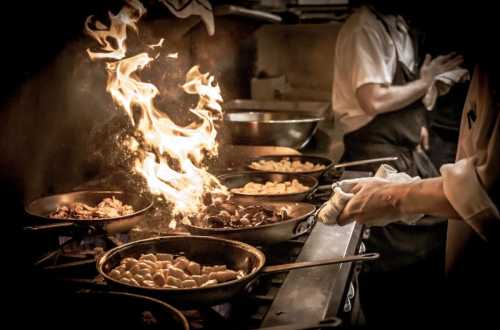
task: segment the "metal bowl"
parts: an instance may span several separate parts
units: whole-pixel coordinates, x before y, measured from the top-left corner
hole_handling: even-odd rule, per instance
[[[318,124],[323,118],[317,116],[292,112],[274,112],[244,112],[226,113],[224,119],[224,123],[230,135],[232,144],[249,145],[266,145],[290,147],[299,149],[305,146],[312,137],[318,128]]]

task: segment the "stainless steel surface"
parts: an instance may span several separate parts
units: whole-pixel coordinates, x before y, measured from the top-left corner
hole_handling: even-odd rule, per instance
[[[315,115],[290,112],[244,112],[226,113],[224,119],[224,123],[233,144],[250,145],[266,145],[290,147],[299,149],[305,146],[312,137],[318,128],[318,123],[324,118]]]
[[[305,230],[309,230],[313,224],[307,223],[304,229],[302,225],[315,211],[316,207],[312,204],[304,203],[264,202],[259,204],[272,207],[276,209],[280,209],[285,208],[291,219],[272,224],[246,228],[205,228],[189,225],[184,225],[191,234],[197,235],[212,236],[235,240],[257,245],[270,245],[288,240],[301,233]]]
[[[264,267],[260,272],[269,274],[283,272],[292,270],[297,269],[302,269],[312,267],[322,266],[336,264],[351,262],[360,261],[368,261],[377,259],[381,256],[377,253],[366,253],[368,254],[355,255],[316,261],[305,261],[279,265],[269,266]]]
[[[336,265],[296,270],[290,272],[268,311],[262,325],[268,327],[272,326],[292,324],[309,320],[321,319],[338,315],[343,305],[343,297],[348,281],[348,277],[352,266],[351,262]],[[328,226],[318,222],[310,235],[297,261],[312,261],[335,257],[342,257],[355,253],[357,243],[361,234],[360,225],[352,223],[343,227],[335,226]]]
[[[53,195],[40,198],[33,201],[25,207],[25,211],[31,216],[38,220],[45,222],[59,223],[63,226],[63,224],[72,223],[85,226],[101,227],[109,233],[123,232],[130,229],[141,221],[145,213],[152,205],[152,200],[148,197],[137,194],[128,193],[121,191],[80,191]],[[112,218],[92,219],[59,219],[51,218],[47,215],[56,210],[59,206],[75,202],[81,202],[90,205],[96,205],[105,198],[111,197],[114,196],[123,202],[132,206],[135,211],[131,214],[124,216]],[[59,227],[55,224],[53,227]]]
[[[305,200],[314,193],[318,185],[317,179],[312,176],[296,174],[279,174],[259,172],[245,172],[239,173],[222,175],[219,177],[222,184],[223,184],[230,189],[242,187],[249,182],[254,182],[263,184],[268,181],[279,182],[292,181],[290,180],[297,179],[302,184],[310,188],[310,189],[304,192],[284,194],[261,194],[257,195],[236,193],[232,193],[231,199],[246,203],[273,202],[299,202]]]
[[[350,280],[353,263],[343,264],[296,270],[291,271],[288,275],[269,309],[261,326],[266,327],[294,324],[308,320],[321,320],[339,315],[342,311]],[[312,261],[355,254],[360,243],[362,231],[362,226],[356,223],[352,223],[343,227],[337,226],[328,226],[318,222],[308,238],[297,261]],[[345,171],[342,179],[354,178],[369,175],[365,172],[357,172]]]

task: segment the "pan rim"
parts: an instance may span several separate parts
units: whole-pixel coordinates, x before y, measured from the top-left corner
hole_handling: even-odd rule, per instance
[[[130,292],[126,292],[110,290],[112,291],[107,291],[101,292],[97,291],[90,294],[108,294],[117,296],[137,298],[143,299],[160,305],[164,307],[172,312],[181,319],[182,323],[184,329],[188,330],[190,329],[188,320],[181,311],[169,303],[153,297],[148,296]]]
[[[109,222],[131,218],[144,213],[152,207],[153,203],[153,199],[137,194],[141,199],[147,200],[148,204],[141,209],[129,214],[119,217],[91,219],[63,218],[65,219],[58,218],[54,218],[34,212],[31,209],[32,205],[40,202],[46,199],[61,196],[75,195],[84,193],[101,194],[114,194],[121,195],[132,194],[126,192],[122,190],[77,190],[79,191],[74,191],[49,195],[37,198],[26,204],[24,208],[25,212],[31,216],[38,218],[42,218],[50,221],[57,222],[85,223]]]
[[[166,292],[198,292],[202,291],[203,292],[226,287],[239,282],[252,280],[261,270],[265,266],[266,260],[265,254],[255,247],[249,244],[243,242],[210,236],[194,235],[181,235],[177,236],[163,236],[144,239],[123,244],[108,251],[100,257],[96,265],[98,271],[106,280],[124,286],[135,289],[143,289],[150,290],[157,293]],[[231,245],[240,247],[249,252],[257,255],[260,264],[253,268],[251,273],[247,274],[242,278],[229,281],[206,287],[190,288],[159,288],[140,286],[121,282],[110,277],[103,269],[104,263],[121,250],[129,248],[131,246],[152,241],[166,239],[188,239],[207,239],[215,241],[222,241]]]
[[[223,120],[233,123],[241,123],[245,124],[250,123],[261,123],[265,124],[270,123],[268,124],[279,123],[314,123],[322,121],[325,119],[324,116],[317,116],[301,113],[295,113],[293,114],[303,116],[299,119],[279,119],[257,120],[236,120],[227,118],[234,114],[245,114],[249,115],[256,114],[269,113],[273,114],[282,113],[287,114],[290,112],[282,111],[239,111],[235,112],[228,112]]]

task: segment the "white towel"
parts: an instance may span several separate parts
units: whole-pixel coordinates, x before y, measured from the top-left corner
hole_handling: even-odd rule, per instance
[[[436,77],[433,83],[423,98],[422,101],[425,107],[430,111],[434,108],[436,101],[439,96],[447,94],[452,86],[457,83],[466,81],[471,79],[468,70],[459,67],[455,69],[441,74]]]
[[[318,212],[318,220],[326,224],[336,224],[338,217],[347,203],[354,195],[351,191],[357,183],[365,181],[378,181],[399,183],[408,182],[412,182],[420,180],[420,177],[412,177],[405,173],[400,173],[390,166],[386,164],[382,164],[377,171],[374,177],[366,177],[354,179],[343,180],[332,185],[333,195],[325,204],[323,204]],[[384,226],[393,222],[400,222],[408,224],[414,224],[425,215],[421,214],[420,215],[406,216],[402,218],[395,219],[391,218],[385,218],[379,219],[375,222],[372,222],[370,226]]]
[[[210,36],[214,35],[215,29],[214,23],[214,19],[212,7],[208,0],[160,0],[174,15],[180,18],[184,18],[188,17],[192,15],[196,15],[200,16],[204,23]]]

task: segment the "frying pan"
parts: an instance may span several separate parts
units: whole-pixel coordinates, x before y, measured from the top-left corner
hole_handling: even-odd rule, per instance
[[[147,239],[128,243],[110,250],[101,257],[97,264],[97,270],[104,278],[108,284],[133,292],[163,299],[182,305],[212,305],[229,300],[239,294],[259,275],[283,272],[295,269],[357,261],[375,260],[379,257],[378,253],[363,254],[320,261],[301,262],[264,267],[266,260],[264,253],[252,246],[241,242],[212,237],[200,236],[169,236]],[[121,260],[126,257],[139,258],[142,253],[170,253],[176,255],[184,255],[189,259],[204,265],[226,265],[229,269],[242,270],[248,275],[238,279],[218,284],[210,287],[196,288],[151,288],[126,284],[114,279],[108,275],[110,271],[120,264]]]
[[[49,230],[57,228],[64,228],[76,225],[100,228],[109,233],[123,232],[129,230],[140,222],[143,218],[145,213],[152,205],[152,199],[146,196],[138,194],[119,191],[78,191],[53,195],[39,198],[29,203],[25,208],[26,213],[38,220],[44,222],[50,222],[51,224],[40,226],[24,227],[27,231]],[[92,219],[58,219],[49,217],[49,214],[55,210],[59,206],[76,202],[81,202],[92,206],[96,205],[104,199],[114,196],[124,203],[132,206],[134,212],[128,215],[110,218]]]
[[[76,324],[79,329],[91,329],[95,328],[102,329],[158,329],[189,330],[189,325],[184,315],[178,310],[165,302],[146,296],[122,292],[86,290],[65,293],[52,300],[50,306],[46,306],[49,312],[44,313],[42,319],[37,319],[41,328],[56,329],[68,329],[70,324]],[[56,310],[56,316],[53,315]]]
[[[306,191],[297,193],[277,194],[254,194],[232,193],[231,199],[240,202],[253,204],[265,201],[268,202],[299,202],[312,197],[316,191],[318,186],[318,181],[315,177],[307,175],[297,174],[268,173],[262,172],[240,172],[242,173],[226,174],[219,176],[221,183],[230,189],[243,187],[246,184],[250,182],[254,182],[263,184],[269,181],[278,182],[293,181],[291,180],[296,179],[302,184],[310,188]]]
[[[259,205],[267,206],[278,210],[284,208],[291,218],[287,220],[269,224],[254,227],[240,228],[208,228],[192,225],[184,225],[191,234],[206,236],[212,236],[235,240],[257,245],[268,245],[289,240],[301,235],[308,231],[312,227],[311,223],[305,230],[301,228],[303,223],[308,221],[308,218],[314,213],[316,208],[314,205],[307,203],[283,202],[263,202]]]
[[[305,162],[307,161],[316,164],[324,165],[326,167],[320,170],[304,172],[296,172],[295,174],[310,175],[319,178],[332,170],[342,170],[347,167],[376,163],[388,162],[397,160],[397,157],[387,157],[377,158],[341,163],[335,163],[328,158],[324,157],[308,155],[272,155],[268,156],[263,156],[250,159],[248,163],[247,168],[253,171],[260,172],[282,174],[294,174],[292,172],[269,171],[264,171],[256,169],[250,166],[253,162],[257,162],[261,160],[272,161],[278,162],[285,158],[289,158],[290,161],[298,161]]]

